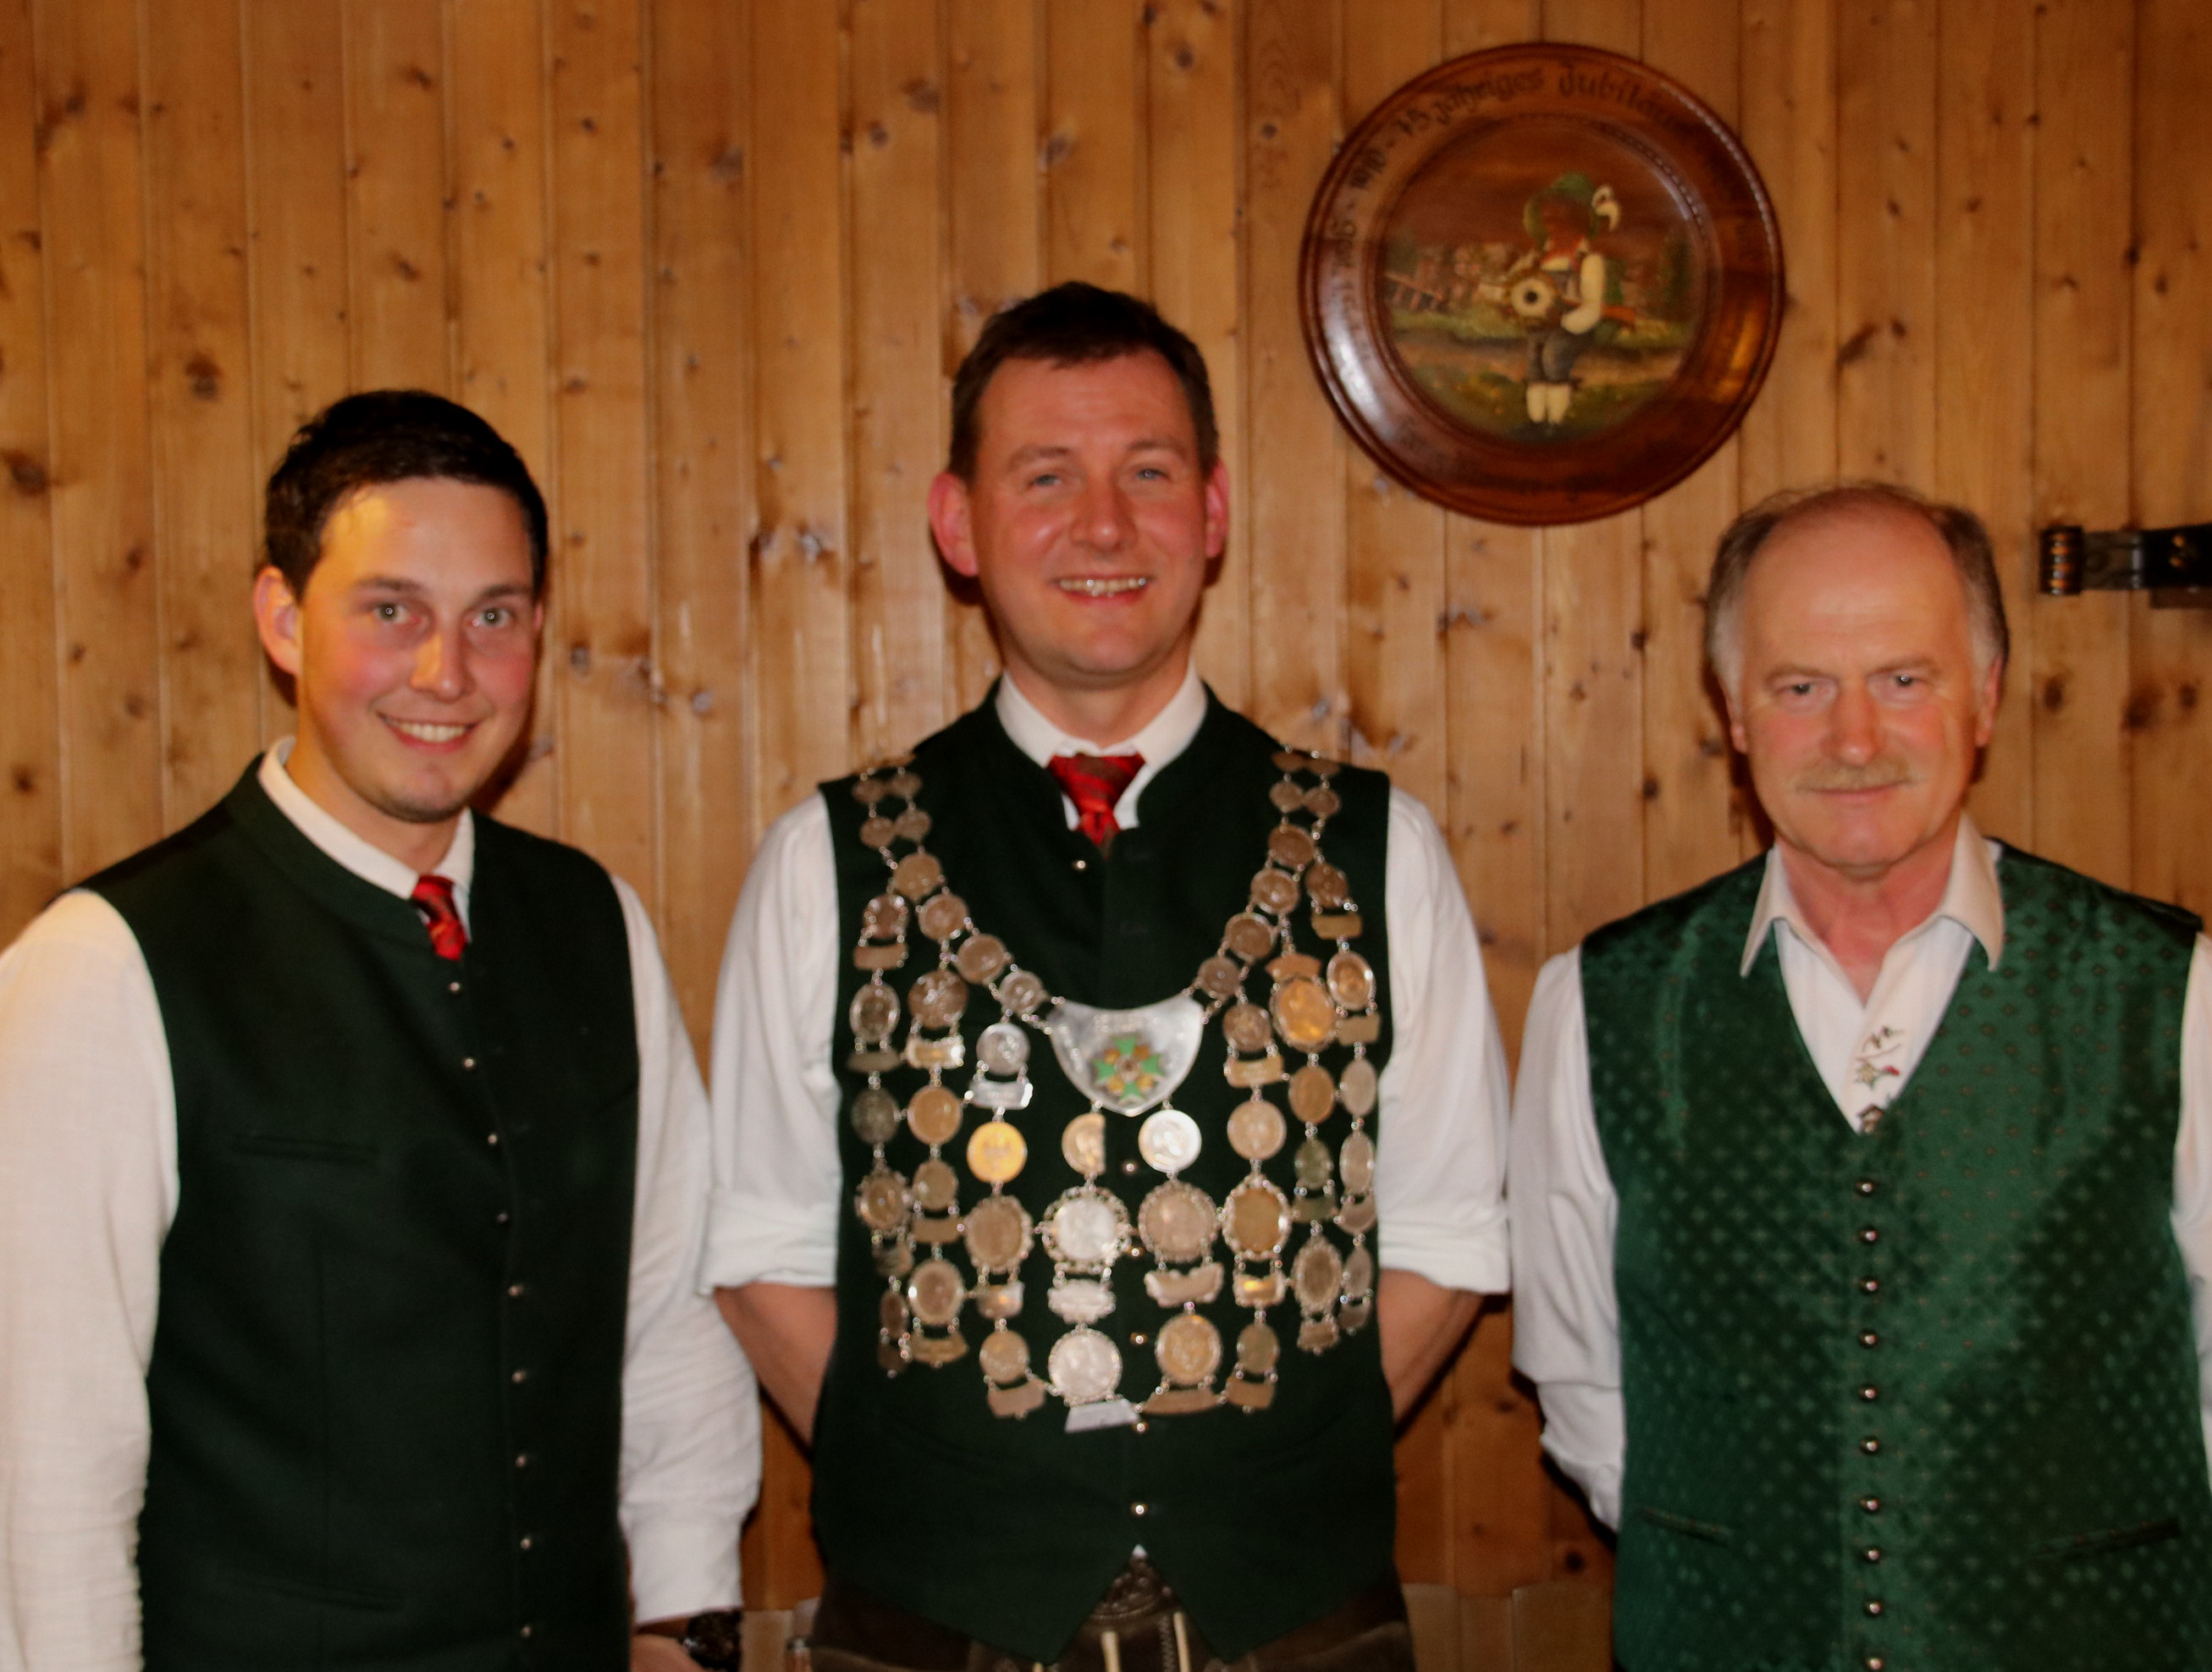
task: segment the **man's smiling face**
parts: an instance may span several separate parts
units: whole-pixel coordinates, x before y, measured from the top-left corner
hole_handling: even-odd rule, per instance
[[[419,477],[368,487],[347,497],[331,515],[301,599],[272,568],[256,582],[256,618],[270,659],[297,680],[299,738],[286,768],[299,787],[355,832],[421,870],[441,857],[457,817],[490,778],[521,733],[530,712],[538,623],[528,530],[516,501],[500,489],[441,478]]]
[[[1011,359],[996,370],[979,404],[980,438],[973,483],[942,476],[932,490],[932,519],[941,551],[955,571],[977,578],[1011,671],[1061,690],[1115,690],[1142,681],[1177,660],[1189,645],[1210,562],[1223,550],[1228,496],[1223,468],[1200,469],[1194,426],[1180,383],[1164,359],[1149,350],[1073,366]]]

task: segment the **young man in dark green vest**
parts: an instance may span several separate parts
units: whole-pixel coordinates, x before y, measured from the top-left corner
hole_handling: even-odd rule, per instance
[[[2212,1392],[2212,993],[2197,919],[1980,836],[1964,809],[1978,751],[1991,738],[2008,648],[1988,538],[1973,515],[1886,486],[1850,485],[1768,501],[1723,537],[1708,593],[1708,654],[1776,843],[1765,858],[1605,928],[1542,972],[1524,1044],[1512,1147],[1517,1365],[1540,1386],[1548,1449],[1620,1532],[1615,1649],[1629,1672],[2074,1672],[2212,1667],[2212,1494],[2204,1438]]]
[[[604,1671],[693,1664],[670,1635],[633,1636],[632,1613],[702,1642],[738,1599],[735,1539],[757,1482],[757,1414],[747,1368],[692,1281],[707,1164],[704,1094],[649,923],[636,895],[581,854],[470,812],[526,727],[537,659],[546,547],[544,506],[521,460],[480,418],[435,396],[392,391],[345,398],[303,428],[268,485],[267,560],[253,589],[261,643],[296,690],[299,725],[198,822],[63,896],[0,958],[0,1667],[7,1672]]]
[[[769,832],[737,911],[718,1004],[714,1080],[717,1196],[704,1268],[770,1394],[814,1449],[814,1520],[829,1574],[811,1638],[816,1672],[1001,1667],[1197,1672],[1217,1658],[1271,1669],[1411,1667],[1393,1553],[1393,1421],[1443,1362],[1485,1292],[1503,1289],[1503,1067],[1468,913],[1434,823],[1379,775],[1288,751],[1212,697],[1190,667],[1197,612],[1229,514],[1203,361],[1189,341],[1134,298],[1068,284],[992,320],[955,379],[951,466],[931,489],[931,523],[947,564],[979,582],[1007,672],[987,702],[897,762],[825,787]]]

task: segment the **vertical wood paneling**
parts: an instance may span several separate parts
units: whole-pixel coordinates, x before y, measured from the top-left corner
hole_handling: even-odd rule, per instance
[[[0,3],[0,595],[9,601],[0,647],[0,936],[11,936],[64,883],[62,793],[58,702],[54,532],[50,511],[49,396],[37,152],[41,123],[32,47],[31,0]]]
[[[356,387],[418,387],[447,393],[450,381],[447,310],[446,109],[443,90],[443,0],[343,0],[345,110],[352,263],[352,380]]]
[[[128,0],[36,0],[33,16],[40,120],[40,197],[52,421],[50,478],[63,667],[61,692],[65,872],[82,877],[152,840],[163,830],[159,714],[160,638],[150,498],[139,85],[134,7]]]
[[[2038,118],[2034,191],[2033,447],[2037,526],[2071,521],[2098,529],[2122,526],[2130,515],[2128,473],[2116,465],[2131,449],[2130,423],[2132,11],[2094,0],[2050,0],[2037,10],[2035,51]],[[2130,881],[2130,753],[2123,725],[2129,692],[2128,614],[2138,601],[2107,592],[2062,601],[2038,600],[2030,672],[2035,714],[2033,775],[2054,792],[2037,798],[2033,841],[2038,852],[2122,886]]]
[[[943,306],[934,279],[942,269],[939,202],[943,94],[937,15],[931,0],[855,0],[850,11],[852,98],[848,240],[851,254],[853,628],[858,701],[853,745],[864,759],[886,755],[937,729],[947,718],[945,587],[922,508],[928,483],[944,461],[946,396],[940,329]]]
[[[553,215],[553,362],[556,374],[554,543],[562,602],[561,635],[547,653],[565,665],[558,672],[562,836],[587,848],[653,901],[659,891],[653,786],[659,678],[653,656],[653,586],[649,551],[649,485],[645,402],[641,23],[636,0],[607,0],[587,12],[557,4],[548,11],[549,131]]]
[[[454,313],[452,333],[454,397],[486,418],[518,451],[544,491],[553,489],[549,353],[550,314],[548,156],[544,78],[512,73],[513,64],[542,64],[545,48],[539,0],[448,0],[446,17],[447,125],[453,177],[449,280]],[[530,740],[498,806],[500,817],[543,835],[560,834],[560,762],[556,747],[561,658],[549,654],[541,662]],[[548,595],[542,644],[556,648],[564,643],[560,584]]]
[[[1144,160],[1143,87],[1146,68],[1139,0],[1045,0],[1046,125],[1039,159],[1046,191],[1047,282],[1079,279],[1133,293],[1146,289],[1145,192],[1149,180]]]
[[[155,566],[160,595],[165,824],[186,822],[225,793],[258,743],[262,657],[246,607],[258,520],[248,337],[242,46],[236,9],[191,18],[172,7],[145,11],[145,142],[149,355],[146,374],[151,422]]]
[[[1206,356],[1213,390],[1222,458],[1231,462],[1232,511],[1226,549],[1203,606],[1197,648],[1198,666],[1223,702],[1242,708],[1250,699],[1250,531],[1243,513],[1245,419],[1242,401],[1242,339],[1239,326],[1239,0],[1157,0],[1147,7],[1147,137],[1151,296],[1165,316],[1190,335]]]
[[[1337,753],[1345,748],[1340,611],[1345,589],[1340,457],[1345,445],[1306,361],[1294,277],[1308,204],[1338,138],[1336,19],[1330,7],[1285,0],[1250,0],[1246,27],[1246,220],[1248,246],[1243,314],[1248,365],[1244,514],[1252,529],[1252,716],[1286,742]]]
[[[2026,847],[2033,823],[2033,639],[2037,620],[2030,596],[2032,477],[2031,346],[2033,339],[2033,25],[2031,13],[2007,0],[1947,0],[1942,20],[1936,265],[1936,496],[1975,508],[1989,523],[2014,645],[1996,736],[1972,800],[1972,816],[1985,831]]]
[[[2212,20],[2191,0],[2148,0],[2137,9],[2134,193],[2136,220],[2133,371],[2135,514],[2146,527],[2212,520],[2212,101],[2206,99],[2203,72],[2212,58]],[[2132,886],[2204,915],[2212,911],[2212,876],[2208,876],[2199,811],[2212,803],[2212,708],[2204,698],[2212,677],[2212,611],[2136,609],[2132,613],[2132,690],[2128,713],[2134,736]]]
[[[760,825],[857,756],[896,748],[976,698],[997,666],[983,617],[942,585],[921,513],[945,442],[945,380],[992,311],[1063,276],[1147,290],[1210,356],[1233,481],[1232,547],[1206,611],[1200,665],[1224,695],[1290,736],[1381,763],[1437,810],[1468,885],[1509,1045],[1540,959],[1601,920],[1719,870],[1752,843],[1699,666],[1703,583],[1715,534],[1744,500],[1848,469],[1930,486],[1988,516],[2014,607],[2019,669],[1975,804],[1987,826],[2165,897],[2212,903],[2212,856],[2193,836],[2211,778],[2203,694],[2212,618],[2117,597],[2026,598],[2030,530],[2060,516],[2098,528],[2212,515],[2212,193],[2202,176],[2212,37],[2190,0],[0,0],[0,933],[11,933],[59,883],[190,817],[289,716],[254,659],[244,598],[261,481],[296,422],[352,385],[406,380],[454,390],[518,444],[556,507],[546,683],[529,759],[501,812],[592,847],[653,902],[686,1009],[702,1024],[727,915]],[[1641,54],[1736,122],[1762,167],[1784,225],[1790,295],[1776,369],[1739,438],[1675,490],[1607,523],[1532,532],[1449,518],[1386,483],[1340,435],[1309,370],[1295,300],[1297,249],[1313,189],[1346,126],[1437,57],[1547,35]],[[1402,1571],[1479,1593],[1611,1566],[1579,1504],[1537,1462],[1538,1412],[1510,1371],[1510,1310],[1496,1305],[1400,1445]],[[748,1601],[781,1607],[818,1590],[804,1455],[771,1424],[763,1508],[746,1541]]]
[[[1924,489],[1933,479],[1935,459],[1935,389],[1931,338],[1936,294],[1934,222],[1938,27],[1933,0],[1850,0],[1838,11],[1837,88],[1838,224],[1854,229],[1837,245],[1838,314],[1837,401],[1839,469],[1845,476],[1877,477]]]

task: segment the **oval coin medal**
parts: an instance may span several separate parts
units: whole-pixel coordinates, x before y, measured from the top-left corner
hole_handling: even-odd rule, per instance
[[[1062,1155],[1071,1168],[1088,1178],[1104,1170],[1104,1116],[1095,1110],[1070,1121],[1064,1129],[1061,1140]]]
[[[871,1230],[885,1235],[898,1229],[907,1219],[909,1199],[903,1180],[895,1172],[881,1169],[866,1175],[856,1190],[855,1207],[858,1216]]]
[[[1246,1002],[1241,1002],[1229,1008],[1223,1019],[1224,1034],[1232,1049],[1241,1053],[1255,1054],[1265,1051],[1273,1040],[1273,1031],[1267,1014],[1258,1006]]]
[[[978,1127],[969,1138],[967,1152],[969,1170],[983,1183],[996,1185],[1010,1181],[1020,1173],[1026,1161],[1026,1141],[1018,1128],[1004,1120],[994,1120]]]
[[[1289,1202],[1279,1187],[1261,1176],[1245,1180],[1230,1193],[1223,1214],[1223,1229],[1225,1240],[1237,1255],[1249,1259],[1271,1260],[1280,1251],[1288,1236],[1291,1224]]]
[[[1266,957],[1274,947],[1276,933],[1265,920],[1249,912],[1243,912],[1230,919],[1224,933],[1224,943],[1232,953],[1249,963]]]
[[[855,1038],[866,1044],[874,1044],[888,1039],[896,1028],[901,1011],[897,996],[889,987],[872,982],[859,988],[848,1008],[848,1021]]]
[[[1066,1194],[1053,1205],[1043,1223],[1042,1234],[1048,1250],[1057,1262],[1081,1268],[1099,1269],[1111,1265],[1127,1244],[1129,1229],[1127,1210],[1120,1201],[1093,1186],[1082,1186]]]
[[[1217,1224],[1217,1208],[1206,1193],[1183,1181],[1173,1181],[1161,1185],[1149,1194],[1139,1210],[1139,1231],[1147,1248],[1166,1262],[1186,1263],[1202,1258],[1213,1242]]]
[[[992,935],[978,933],[970,936],[962,943],[954,960],[959,973],[970,982],[984,985],[994,978],[1011,963],[1011,956],[1002,941]]]
[[[965,1289],[957,1267],[939,1256],[919,1263],[907,1281],[907,1298],[915,1319],[926,1325],[942,1328],[956,1322]]]
[[[885,1290],[878,1303],[879,1325],[886,1334],[895,1336],[906,1333],[908,1322],[908,1311],[903,1298],[895,1291]]]
[[[1025,1014],[1036,1009],[1048,996],[1046,987],[1041,978],[1026,970],[1017,970],[1006,976],[997,989],[996,995],[1006,1008],[1015,1014]]]
[[[914,982],[908,999],[916,1020],[927,1029],[942,1030],[957,1024],[968,1002],[968,985],[954,970],[941,967],[928,970]]]
[[[866,806],[872,807],[890,793],[888,781],[872,776],[865,776],[856,780],[852,787],[852,793],[856,801]]]
[[[1008,1272],[1018,1266],[1027,1252],[1032,1229],[1028,1213],[1016,1199],[1000,1194],[984,1198],[969,1209],[963,1220],[963,1241],[979,1272]]]
[[[1274,1369],[1279,1355],[1280,1343],[1274,1331],[1263,1322],[1255,1319],[1241,1332],[1237,1342],[1238,1369],[1248,1376],[1264,1377]]]
[[[1290,871],[1299,871],[1316,856],[1316,848],[1310,836],[1298,827],[1285,824],[1278,827],[1268,837],[1269,857],[1277,864]]]
[[[1230,1144],[1238,1155],[1248,1161],[1262,1162],[1279,1152],[1286,1137],[1285,1122],[1272,1104],[1257,1096],[1239,1105],[1228,1122]]]
[[[1375,1274],[1373,1256],[1363,1246],[1354,1249],[1346,1260],[1340,1287],[1341,1293],[1346,1298],[1357,1299],[1367,1294],[1373,1287]]]
[[[1375,977],[1372,967],[1362,955],[1348,950],[1340,950],[1331,958],[1327,967],[1328,988],[1336,1002],[1347,1011],[1364,1011],[1375,997]]]
[[[1377,1074],[1371,1061],[1363,1056],[1345,1066],[1339,1087],[1339,1095],[1345,1107],[1353,1116],[1363,1118],[1373,1111],[1376,1103],[1379,1085]]]
[[[1337,793],[1324,784],[1305,793],[1303,800],[1305,809],[1317,819],[1324,820],[1335,815],[1341,809],[1341,801]]]
[[[1138,1146],[1143,1159],[1154,1170],[1172,1176],[1185,1168],[1199,1155],[1203,1140],[1198,1124],[1188,1115],[1171,1108],[1161,1108],[1146,1118],[1139,1130]]]
[[[1096,1403],[1115,1394],[1122,1371],[1120,1353],[1109,1337],[1085,1326],[1068,1332],[1054,1343],[1048,1356],[1048,1368],[1053,1390],[1070,1406]]]
[[[924,933],[933,939],[943,943],[959,932],[966,920],[967,909],[963,899],[948,891],[936,896],[921,907],[918,920]]]
[[[1338,1164],[1346,1190],[1354,1195],[1365,1195],[1372,1187],[1376,1154],[1374,1141],[1363,1132],[1354,1132],[1346,1139],[1340,1149]]]
[[[1223,1352],[1219,1334],[1212,1322],[1202,1316],[1188,1312],[1175,1318],[1158,1331],[1154,1350],[1164,1377],[1176,1386],[1197,1386],[1208,1381],[1218,1369]]]
[[[1316,864],[1307,873],[1306,880],[1309,891],[1316,904],[1324,909],[1334,909],[1345,905],[1350,897],[1348,880],[1341,871],[1325,862]]]
[[[905,931],[909,917],[910,909],[906,900],[896,894],[884,894],[872,897],[863,908],[862,933],[869,939],[885,940],[894,939]]]
[[[1319,981],[1309,976],[1297,976],[1276,988],[1271,1006],[1276,1026],[1284,1042],[1294,1049],[1311,1053],[1324,1049],[1334,1035],[1336,1008]]]
[[[1232,959],[1218,954],[1203,961],[1199,967],[1196,976],[1196,984],[1200,990],[1217,999],[1227,998],[1235,995],[1241,988],[1246,971]]]
[[[1343,1272],[1343,1262],[1333,1244],[1323,1237],[1316,1234],[1306,1242],[1292,1266],[1292,1283],[1297,1298],[1304,1310],[1314,1313],[1324,1311],[1336,1298]]]
[[[1296,906],[1299,895],[1299,885],[1296,878],[1270,866],[1255,874],[1251,883],[1251,898],[1265,910],[1279,918]]]
[[[848,1116],[854,1130],[862,1141],[872,1146],[886,1142],[896,1134],[899,1113],[895,1100],[879,1087],[867,1086],[855,1095]]]
[[[896,891],[911,900],[919,900],[934,891],[941,884],[943,876],[941,865],[934,856],[925,852],[915,852],[901,860],[892,872],[891,885]]]
[[[889,793],[909,802],[917,795],[921,786],[919,775],[905,769],[902,769],[894,772],[888,781]]]
[[[985,1027],[978,1039],[977,1059],[981,1067],[995,1075],[1010,1076],[1018,1073],[1026,1067],[1030,1048],[1025,1031],[1019,1024],[1001,1021]]]
[[[926,1211],[943,1212],[957,1206],[958,1182],[957,1176],[951,1165],[940,1159],[933,1158],[921,1163],[915,1170],[911,1189],[914,1201]]]
[[[1307,1125],[1317,1125],[1327,1120],[1335,1105],[1335,1085],[1327,1068],[1311,1063],[1291,1075],[1287,1089],[1289,1103],[1294,1115]]]
[[[917,807],[909,806],[900,813],[895,822],[895,830],[897,836],[912,842],[919,842],[925,839],[932,826],[932,819],[927,812]]]
[[[979,1362],[988,1377],[1002,1387],[1022,1382],[1029,1375],[1030,1349],[1025,1338],[1010,1330],[994,1331],[979,1351]]]
[[[1327,1145],[1317,1138],[1308,1138],[1300,1146],[1294,1158],[1294,1170],[1297,1182],[1310,1190],[1318,1190],[1328,1184],[1334,1171],[1334,1163]]]
[[[1304,797],[1304,793],[1297,783],[1286,779],[1277,782],[1269,789],[1269,799],[1280,812],[1287,813],[1303,806]]]
[[[963,1108],[959,1098],[947,1088],[932,1085],[917,1091],[908,1108],[908,1122],[915,1137],[933,1148],[956,1137],[962,1123]]]

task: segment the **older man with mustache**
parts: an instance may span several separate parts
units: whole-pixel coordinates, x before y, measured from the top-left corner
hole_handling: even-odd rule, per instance
[[[2212,1667],[2212,1499],[2205,1437],[2212,1401],[2212,994],[2197,920],[1981,836],[1963,808],[1978,750],[1991,738],[2008,641],[1986,534],[1972,514],[1864,483],[1782,497],[1751,510],[1723,537],[1709,589],[1708,652],[1776,843],[1764,858],[1602,929],[1543,971],[1525,1041],[1510,1170],[1520,1368],[1540,1386],[1549,1451],[1620,1533],[1616,1652],[1629,1669]]]

